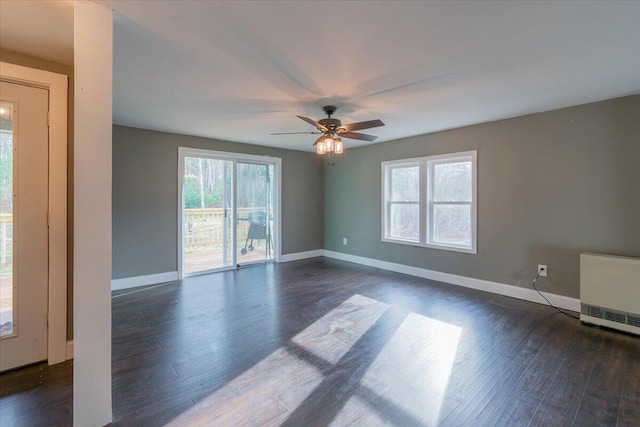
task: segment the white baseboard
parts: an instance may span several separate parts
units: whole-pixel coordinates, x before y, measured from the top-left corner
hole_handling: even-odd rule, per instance
[[[415,267],[347,254],[328,250],[324,250],[322,255],[332,258],[405,274],[465,287],[515,298],[542,304],[547,304],[545,300],[534,290],[510,285],[446,273]],[[554,305],[560,308],[580,312],[580,299],[543,292],[541,293]]]
[[[287,262],[322,256],[405,274],[497,294],[542,304],[547,303],[535,290],[521,287],[431,270],[394,263],[333,251],[320,249],[309,251],[282,255],[279,262]],[[112,280],[112,290],[119,290],[174,281],[178,279],[178,272],[170,272]],[[551,303],[560,308],[580,312],[580,299],[549,293],[541,292]]]
[[[320,249],[316,250],[281,255],[279,263],[293,261],[310,258],[323,256],[324,250]]]
[[[67,341],[66,346],[66,360],[70,360],[74,358],[74,344],[73,340],[69,340],[71,341]]]
[[[178,280],[178,272],[177,271],[162,273],[140,276],[111,280],[111,287],[112,291],[132,288],[168,282]]]

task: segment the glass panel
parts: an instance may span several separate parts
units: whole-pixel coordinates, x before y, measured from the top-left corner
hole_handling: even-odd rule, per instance
[[[232,256],[230,248],[231,236],[231,225],[229,220],[231,212],[230,199],[231,189],[232,161],[195,157],[185,157],[183,184],[183,210],[184,262],[185,274],[225,267],[232,264]]]
[[[472,164],[469,160],[464,162],[436,164],[434,168],[434,201],[459,201],[470,202],[472,199]]]
[[[273,218],[272,199],[274,195],[271,183],[271,178],[273,174],[272,166],[261,164],[239,163],[237,165],[237,226],[236,230],[237,246],[237,260],[239,264],[255,261],[262,261],[272,258],[273,247],[271,235]]]
[[[471,209],[470,205],[458,205],[438,204],[434,206],[434,235],[432,243],[441,244],[448,244],[471,248]]]
[[[268,165],[268,172],[269,176],[268,178],[269,196],[267,205],[268,207],[268,227],[267,231],[269,235],[269,245],[268,258],[275,259],[275,249],[274,240],[272,235],[274,228],[276,214],[274,209],[276,197],[275,186],[275,169],[274,165]]]
[[[14,190],[13,185],[14,167],[13,144],[13,104],[3,103],[0,106],[0,337],[12,335],[14,330],[14,301],[13,266],[13,196]]]
[[[416,241],[419,241],[419,204],[397,204],[391,203],[391,216],[389,226],[389,237],[394,238],[398,238]]]
[[[419,201],[419,166],[413,166],[411,167],[395,167],[391,168],[391,197],[390,201]]]

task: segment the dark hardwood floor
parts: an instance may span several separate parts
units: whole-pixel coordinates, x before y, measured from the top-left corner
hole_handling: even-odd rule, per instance
[[[182,282],[113,295],[113,424],[125,426],[256,425],[314,426],[318,425],[567,426],[640,426],[640,337],[583,325],[545,306],[394,273],[323,258],[276,264],[191,278]],[[39,365],[0,375],[0,426],[71,425],[71,363],[50,367]]]

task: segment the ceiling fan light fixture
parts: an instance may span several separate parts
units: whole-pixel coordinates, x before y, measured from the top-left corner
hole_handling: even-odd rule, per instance
[[[334,150],[335,154],[342,154],[344,150],[343,142],[342,142],[340,138],[336,138],[335,141],[335,145]]]
[[[383,126],[386,125],[379,119],[353,123],[343,125],[341,121],[332,117],[337,108],[334,106],[324,106],[323,110],[328,117],[316,121],[307,117],[301,116],[295,116],[316,128],[316,130],[311,132],[295,132],[275,133],[271,135],[304,134],[314,134],[321,135],[313,144],[316,148],[316,153],[319,155],[329,154],[329,164],[333,165],[334,154],[337,155],[344,153],[344,145],[341,138],[345,138],[372,142],[378,137],[372,135],[361,133],[356,131]]]
[[[332,152],[334,149],[334,141],[332,137],[331,136],[327,136],[324,141],[325,148],[327,152]]]

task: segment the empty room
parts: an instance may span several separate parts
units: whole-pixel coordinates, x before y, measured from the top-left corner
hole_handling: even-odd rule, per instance
[[[0,426],[634,426],[640,421],[640,1],[336,1],[0,0]]]

